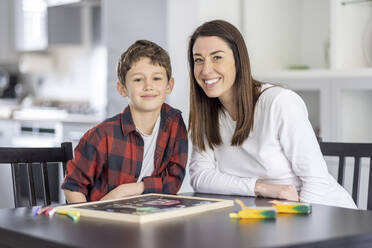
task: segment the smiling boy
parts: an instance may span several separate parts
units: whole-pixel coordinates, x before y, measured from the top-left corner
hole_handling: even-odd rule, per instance
[[[129,47],[121,56],[117,66],[118,81],[116,86],[119,93],[124,97],[128,97],[129,103],[122,113],[116,115],[99,124],[84,134],[75,150],[75,157],[67,165],[67,172],[62,186],[68,203],[114,199],[146,193],[159,193],[176,194],[181,186],[185,173],[188,146],[187,141],[187,132],[180,111],[164,103],[166,95],[171,93],[174,83],[171,72],[170,58],[167,52],[155,43],[144,40],[139,40]]]

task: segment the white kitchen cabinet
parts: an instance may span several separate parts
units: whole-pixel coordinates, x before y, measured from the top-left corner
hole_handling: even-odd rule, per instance
[[[15,0],[16,43],[17,50],[22,51],[27,51],[42,50],[59,45],[69,45],[88,46],[96,44],[100,42],[100,38],[101,22],[99,1],[85,1],[81,3],[74,4],[58,5],[48,6],[48,0]]]
[[[15,22],[16,42],[16,46],[17,50],[21,51],[40,50],[46,48],[48,43],[47,34],[47,4],[45,0],[15,0]]]
[[[254,72],[258,74],[277,71],[286,70],[293,66],[306,66],[312,69],[338,69],[349,70],[372,67],[372,2],[366,2],[347,0],[283,0],[279,1],[273,0],[248,0],[242,2],[243,13],[242,28],[251,58]]]
[[[372,1],[334,0],[284,0],[280,1],[270,0],[248,0],[242,2],[245,15],[243,17],[243,29],[251,59],[254,77],[267,81],[279,82],[298,92],[305,101],[309,110],[309,117],[316,132],[326,141],[372,142],[372,132],[369,127],[372,123],[371,115],[372,91],[372,64],[368,56],[372,57]],[[310,67],[306,70],[290,70],[290,66],[302,66]]]
[[[332,79],[332,88],[334,88],[334,94],[336,109],[336,119],[339,124],[337,127],[337,136],[339,141],[348,142],[365,142],[372,143],[372,128],[371,130],[372,122],[372,76],[369,77],[363,76],[361,77],[346,77],[338,80]]]
[[[289,72],[275,73],[264,76],[259,76],[258,79],[264,81],[278,83],[295,91],[302,97],[306,104],[309,112],[309,118],[316,132],[324,141],[347,142],[372,142],[372,131],[370,127],[372,124],[372,114],[371,110],[372,102],[372,71],[365,72],[360,74],[356,73],[342,75],[342,73],[334,72],[326,71]]]
[[[6,119],[0,119],[0,147],[10,147],[12,143],[12,138],[15,132],[14,127],[14,121]]]
[[[47,23],[48,27],[48,42],[49,46],[58,45],[83,45],[88,46],[98,44],[100,43],[101,24],[100,7],[95,1],[94,4],[76,5],[72,4],[70,5],[54,6],[48,7],[48,19]]]
[[[12,64],[17,62],[17,55],[14,44],[15,37],[14,30],[14,15],[13,17],[14,9],[14,4],[13,0],[1,0],[0,3],[0,64]]]

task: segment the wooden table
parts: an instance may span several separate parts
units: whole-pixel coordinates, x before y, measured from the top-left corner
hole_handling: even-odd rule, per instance
[[[138,224],[107,221],[91,218],[81,217],[79,222],[75,223],[65,216],[56,215],[52,218],[45,216],[32,216],[32,208],[0,209],[0,247],[87,247],[91,248],[98,247],[139,247],[154,248],[175,247],[179,248],[194,247],[226,248],[237,247],[372,247],[372,211],[353,210],[319,205],[313,205],[313,211],[311,215],[279,215],[276,220],[268,221],[242,220],[238,221],[230,220],[228,214],[235,209],[230,208],[145,224]],[[222,196],[218,195],[194,194],[198,196],[233,199],[239,198],[249,205],[261,206],[268,205],[268,199],[258,198]],[[235,210],[239,210],[236,205]]]

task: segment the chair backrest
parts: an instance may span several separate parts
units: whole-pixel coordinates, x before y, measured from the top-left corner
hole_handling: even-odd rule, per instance
[[[367,209],[372,210],[372,143],[348,143],[326,142],[319,142],[320,147],[322,152],[324,156],[334,156],[339,157],[338,170],[338,175],[337,180],[339,184],[344,185],[345,157],[354,157],[354,167],[352,189],[352,198],[358,205],[359,186],[361,166],[361,158],[370,158],[369,169],[368,190]]]
[[[41,170],[43,197],[44,205],[51,205],[51,197],[49,188],[48,169],[48,165],[55,165],[62,162],[63,170],[63,175],[65,172],[67,162],[73,158],[72,143],[70,142],[61,143],[61,147],[35,148],[0,147],[0,163],[11,164],[12,177],[13,181],[14,203],[15,207],[20,207],[21,205],[20,197],[21,191],[20,192],[21,179],[20,172],[21,166],[26,166],[26,170],[28,190],[29,206],[33,206],[37,205],[36,199],[34,177],[32,167],[39,166]]]

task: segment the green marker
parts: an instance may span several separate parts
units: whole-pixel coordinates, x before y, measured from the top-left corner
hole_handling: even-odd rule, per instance
[[[65,214],[75,222],[77,222],[79,220],[79,216],[78,216],[71,212],[67,212],[67,214]]]

